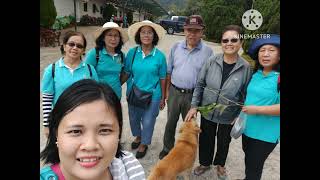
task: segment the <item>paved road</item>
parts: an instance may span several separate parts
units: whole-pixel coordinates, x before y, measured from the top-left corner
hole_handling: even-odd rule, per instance
[[[158,155],[161,150],[165,124],[167,120],[166,116],[167,112],[166,108],[160,112],[157,119],[152,140],[152,144],[150,145],[146,156],[142,159],[140,161],[144,168],[147,175],[150,173],[151,168],[155,165],[158,160]],[[241,138],[232,141],[229,150],[229,154],[226,162],[226,166],[230,179],[244,178],[244,154],[241,148]],[[280,180],[280,145],[278,145],[265,162],[264,171],[262,176],[262,180]],[[61,57],[59,47],[44,47],[40,49],[40,80],[41,80],[44,68],[49,64]],[[130,151],[130,144],[134,139],[131,134],[128,116],[128,112],[127,103],[124,98],[122,98],[123,116],[124,118],[123,131],[121,143],[123,144],[123,148]],[[184,39],[183,34],[177,34],[175,35],[166,35],[162,42],[158,43],[158,48],[160,49],[168,56],[171,46],[176,42]],[[78,27],[78,30],[84,33],[87,39],[88,44],[87,51],[94,46],[93,36],[92,32],[98,27],[90,26],[92,27]],[[201,176],[192,176],[191,180],[213,180],[217,179],[214,171],[210,170]],[[46,139],[42,132],[42,127],[41,122],[42,116],[40,113],[40,152],[46,144]],[[215,53],[221,53],[221,46],[218,44],[210,42],[204,42],[212,48]],[[131,40],[123,46],[123,51],[127,52],[129,48],[135,45],[134,41]],[[126,86],[124,84],[122,94],[125,94],[126,90]],[[199,164],[197,159],[194,168]],[[181,121],[180,119],[177,127],[180,127]],[[136,150],[131,152],[135,154]]]

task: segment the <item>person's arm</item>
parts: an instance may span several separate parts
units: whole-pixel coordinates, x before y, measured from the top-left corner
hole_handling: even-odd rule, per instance
[[[44,134],[48,137],[49,130],[48,128],[49,124],[48,117],[52,110],[52,106],[54,97],[54,81],[52,75],[52,65],[49,65],[44,71],[43,77],[41,82],[42,100],[42,108],[43,118]]]
[[[92,65],[96,70],[97,63],[96,56],[96,49],[94,48],[90,49],[86,54],[86,55],[84,59],[85,63]]]
[[[49,94],[43,93],[42,96],[42,103],[43,119],[44,133],[47,138],[49,133],[49,127],[48,129],[49,123],[48,119],[50,112],[51,114],[52,109],[53,97],[55,97],[51,94]]]
[[[128,80],[129,76],[126,72],[122,71],[120,75],[120,80],[122,86],[127,80]]]
[[[275,116],[280,115],[280,104],[273,104],[275,105],[263,106],[244,106],[242,109],[242,111],[248,114],[254,114],[269,115],[273,115]]]
[[[159,71],[159,75],[161,88],[161,92],[162,94],[160,104],[160,110],[164,109],[164,108],[166,104],[165,99],[166,101],[166,88],[167,90],[166,82],[167,66],[166,59],[164,54],[162,54],[161,62]]]
[[[166,89],[165,100],[168,100],[169,94],[169,90],[171,83],[171,76],[169,73],[166,77],[166,87],[165,85]]]
[[[123,65],[120,75],[120,82],[122,86],[128,79],[129,78],[129,74],[126,72],[125,71],[125,66],[127,65],[124,65],[128,62],[127,61],[125,57],[125,54],[122,52],[121,58],[123,58]]]
[[[174,52],[177,47],[178,43],[177,43],[171,48],[170,53],[168,59],[167,69],[166,82],[166,87],[165,85],[166,89],[165,100],[168,100],[169,94],[169,90],[171,83],[171,76],[174,66],[173,67],[174,61]]]
[[[166,104],[165,100],[166,92],[166,79],[160,79],[161,89],[162,93],[162,97],[160,101],[160,110],[163,110]]]

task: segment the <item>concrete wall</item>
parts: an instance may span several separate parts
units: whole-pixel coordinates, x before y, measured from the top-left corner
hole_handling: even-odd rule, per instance
[[[77,22],[79,22],[81,17],[86,14],[92,17],[102,17],[102,15],[100,11],[100,7],[107,1],[103,0],[89,0],[87,3],[87,12],[84,11],[84,5],[85,1],[83,0],[76,0],[76,10],[77,18],[76,16]],[[74,1],[72,0],[54,0],[55,8],[56,6],[57,16],[64,16],[73,15],[74,17]],[[93,13],[93,4],[95,4],[99,12],[97,12]]]
[[[135,22],[139,22],[139,12],[135,11],[134,13],[133,11],[133,24]],[[143,21],[144,19],[144,14],[142,11],[140,14],[140,21]]]
[[[80,9],[81,16],[86,15],[88,15],[92,17],[102,17],[101,7],[103,6],[106,1],[96,0],[91,0],[87,2],[87,12],[84,11],[84,2],[81,2]],[[95,4],[97,9],[98,9],[99,12],[95,12],[94,14],[93,9],[93,4]]]

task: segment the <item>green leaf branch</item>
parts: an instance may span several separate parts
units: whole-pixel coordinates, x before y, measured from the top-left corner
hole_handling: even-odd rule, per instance
[[[244,103],[238,102],[233,101],[218,93],[217,91],[210,88],[206,88],[210,91],[217,94],[218,96],[231,103],[231,104],[228,105],[216,103],[212,103],[207,105],[198,107],[197,110],[204,116],[208,116],[209,113],[215,110],[219,111],[219,115],[221,115],[225,110],[227,108],[230,106],[238,106],[242,107]]]

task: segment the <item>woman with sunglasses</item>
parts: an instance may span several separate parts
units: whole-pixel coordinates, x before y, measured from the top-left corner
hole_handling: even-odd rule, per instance
[[[280,135],[280,83],[279,79],[280,77],[280,35],[268,34],[267,38],[256,39],[249,47],[248,54],[256,61],[253,75],[248,86],[246,98],[242,111],[247,114],[246,126],[242,138],[242,148],[245,154],[245,180],[260,180],[262,174],[264,163],[279,141]]]
[[[227,175],[225,164],[231,140],[230,133],[234,119],[238,116],[241,110],[240,104],[244,101],[245,91],[251,76],[251,71],[249,63],[243,59],[238,54],[238,52],[241,47],[243,42],[241,38],[242,28],[236,25],[226,26],[222,34],[221,42],[223,54],[214,55],[210,57],[202,68],[199,74],[196,87],[194,91],[190,109],[186,117],[186,121],[197,115],[197,107],[214,103],[224,105],[227,107],[224,111],[219,111],[217,108],[206,115],[201,114],[201,132],[199,136],[199,156],[200,166],[196,167],[194,171],[195,175],[200,175],[209,170],[211,164],[216,165],[216,171],[219,179],[224,179]],[[217,150],[213,162],[215,143],[216,135],[217,137]]]
[[[94,67],[84,62],[81,57],[85,53],[85,49],[87,44],[86,40],[84,36],[81,32],[75,32],[71,31],[66,33],[63,39],[63,43],[60,49],[63,56],[57,61],[50,65],[45,68],[41,84],[42,101],[43,119],[44,133],[47,137],[49,131],[48,127],[49,125],[48,118],[49,114],[57,101],[58,98],[62,93],[65,89],[75,82],[79,80],[88,78],[93,79],[98,81],[98,77]]]
[[[96,31],[95,36],[95,42],[96,46],[89,51],[86,55],[85,62],[90,64],[94,66],[99,78],[100,82],[107,84],[114,90],[120,100],[121,99],[122,85],[128,79],[128,75],[123,71],[125,60],[124,54],[121,50],[124,43],[128,41],[128,36],[126,31],[125,31],[114,22],[107,22],[100,28]]]

